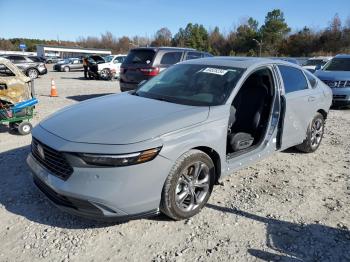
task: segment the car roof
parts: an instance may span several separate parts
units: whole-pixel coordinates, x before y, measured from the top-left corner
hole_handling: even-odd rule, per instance
[[[180,63],[185,64],[196,64],[213,65],[226,66],[240,68],[248,68],[254,66],[264,65],[269,64],[282,64],[290,66],[299,67],[299,66],[295,64],[281,59],[277,59],[253,57],[225,57],[215,56],[217,57],[212,57],[196,59],[188,60]]]
[[[350,58],[350,54],[339,54],[334,57],[336,58]]]
[[[175,50],[190,51],[194,51],[203,52],[192,48],[176,47],[139,47],[131,49],[134,50],[152,50],[156,51],[163,50]]]

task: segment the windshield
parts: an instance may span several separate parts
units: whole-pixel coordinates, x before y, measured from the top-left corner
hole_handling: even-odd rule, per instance
[[[105,56],[104,58],[107,63],[112,61],[112,60],[114,56],[110,56],[112,55],[108,56]]]
[[[326,64],[323,70],[326,71],[350,71],[350,58],[334,58]]]
[[[307,61],[305,65],[310,66],[315,66],[319,65],[323,66],[326,62],[326,61],[319,59],[311,59]]]
[[[203,65],[193,64],[179,64],[171,67],[164,71],[159,75],[151,79],[139,88],[135,93],[136,95],[153,99],[163,100],[169,102],[197,106],[214,106],[224,104],[244,71],[245,69],[222,66]]]

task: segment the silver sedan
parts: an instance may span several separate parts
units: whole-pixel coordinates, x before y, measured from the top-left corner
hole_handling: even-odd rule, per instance
[[[176,220],[185,219],[197,214],[207,202],[215,184],[224,177],[273,153],[294,146],[304,152],[313,153],[320,145],[324,130],[324,125],[332,100],[331,89],[314,76],[297,65],[285,61],[253,58],[214,57],[187,61],[175,65],[141,85],[136,91],[111,95],[89,100],[59,111],[39,124],[33,131],[32,150],[27,160],[35,182],[39,189],[60,208],[75,214],[98,219],[128,219],[149,216],[161,212]]]

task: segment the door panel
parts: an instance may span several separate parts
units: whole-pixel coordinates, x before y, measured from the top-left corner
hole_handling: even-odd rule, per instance
[[[282,145],[281,149],[285,149],[290,147],[301,143],[305,138],[308,125],[313,114],[310,111],[309,101],[310,93],[308,89],[304,91],[300,91],[289,93],[285,95],[285,103],[286,103],[284,123],[283,126]]]
[[[283,122],[283,127],[281,141],[281,148],[282,150],[302,143],[306,136],[307,129],[317,110],[317,104],[319,94],[309,86],[309,83],[301,69],[295,67],[284,65],[279,65],[278,68],[279,75],[283,89],[282,92],[284,96],[285,106],[285,114]]]

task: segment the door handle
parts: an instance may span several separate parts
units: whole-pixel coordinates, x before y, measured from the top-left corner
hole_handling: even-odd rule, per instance
[[[315,101],[316,98],[312,96],[311,96],[309,97],[308,98],[309,103],[310,102]]]

